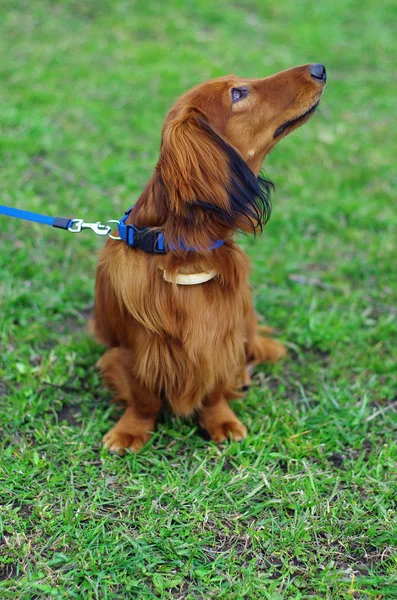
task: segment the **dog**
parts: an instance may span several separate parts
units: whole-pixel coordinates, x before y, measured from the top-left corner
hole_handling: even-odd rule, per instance
[[[110,239],[100,255],[97,273],[94,321],[96,336],[108,348],[97,363],[106,383],[115,393],[114,400],[126,402],[125,413],[103,439],[103,444],[113,452],[124,454],[127,449],[137,453],[151,437],[159,411],[165,403],[175,415],[186,416],[197,412],[200,425],[215,442],[244,439],[248,433],[229,405],[230,400],[241,396],[241,386],[248,381],[247,365],[279,360],[287,353],[283,345],[260,331],[250,295],[248,257],[233,240],[235,231],[259,233],[269,216],[271,183],[258,175],[264,158],[280,140],[307,121],[318,106],[326,81],[326,69],[321,63],[295,67],[263,79],[241,79],[233,75],[210,80],[191,89],[180,98],[167,115],[162,133],[159,159],[152,177],[124,223],[144,240],[146,234],[162,236],[164,246],[160,252],[153,246],[130,247],[121,241]]]

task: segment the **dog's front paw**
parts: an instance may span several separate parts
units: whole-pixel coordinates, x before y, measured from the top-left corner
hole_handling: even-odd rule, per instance
[[[132,434],[125,432],[112,429],[103,437],[102,441],[105,447],[107,447],[112,453],[116,453],[120,455],[124,455],[127,449],[135,453],[139,452],[144,445],[149,439],[150,435],[146,433]]]
[[[217,443],[220,443],[231,439],[235,441],[239,441],[247,437],[247,429],[238,419],[230,421],[226,421],[215,425],[207,426],[207,430],[212,440]]]

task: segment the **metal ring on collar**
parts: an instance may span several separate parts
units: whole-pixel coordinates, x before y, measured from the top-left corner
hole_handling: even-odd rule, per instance
[[[108,220],[106,223],[106,225],[110,226],[109,224],[113,223],[119,225],[120,223],[120,221],[118,220]],[[112,235],[109,231],[108,236],[109,238],[115,240],[121,240],[121,237]]]

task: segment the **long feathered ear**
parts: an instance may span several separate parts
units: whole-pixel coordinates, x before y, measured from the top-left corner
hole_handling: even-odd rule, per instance
[[[158,171],[168,194],[170,218],[167,224],[169,237],[184,236],[187,227],[192,238],[202,239],[204,225],[210,239],[223,234],[227,229],[260,230],[269,217],[271,209],[270,197],[271,183],[265,179],[256,177],[238,152],[219,134],[211,127],[203,114],[198,109],[189,109],[183,115],[167,123],[163,134]]]

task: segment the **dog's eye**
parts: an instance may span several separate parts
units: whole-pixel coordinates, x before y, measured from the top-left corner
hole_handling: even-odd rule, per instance
[[[233,103],[237,102],[242,99],[248,95],[248,89],[246,88],[232,88],[231,93],[232,97],[232,101]]]

